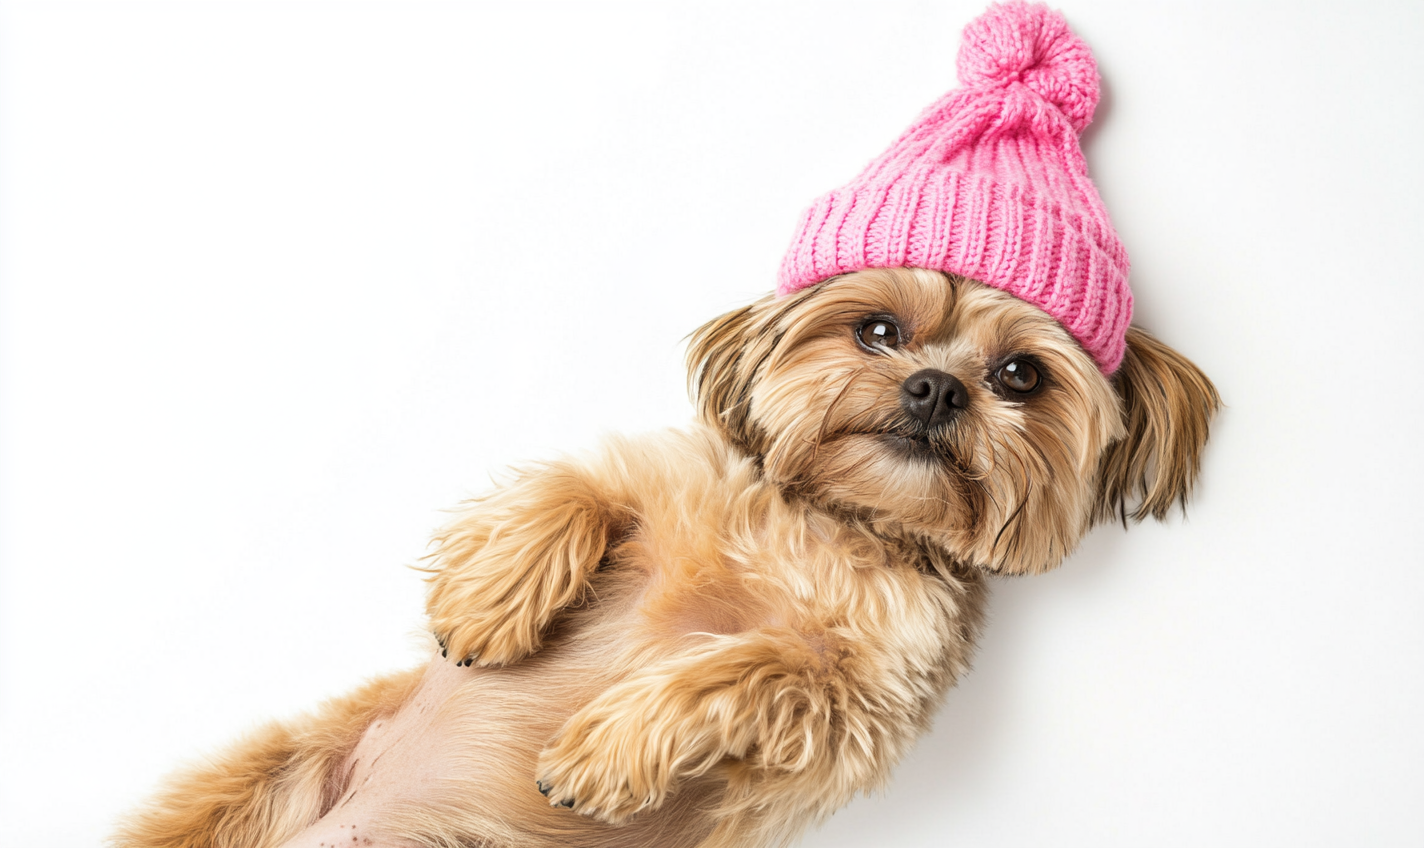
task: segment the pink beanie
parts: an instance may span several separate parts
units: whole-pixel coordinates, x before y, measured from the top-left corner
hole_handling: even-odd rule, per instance
[[[1084,347],[1107,375],[1120,365],[1133,304],[1127,281],[1129,262],[1088,173],[1077,137],[1091,120],[1100,92],[1096,65],[1086,44],[1070,31],[1062,15],[1039,4],[1008,2],[993,6],[964,30],[957,65],[961,86],[936,102],[886,151],[850,183],[821,197],[807,210],[781,268],[777,294],[783,296],[840,274],[876,267],[919,267],[965,276],[1012,294],[1052,314]]]

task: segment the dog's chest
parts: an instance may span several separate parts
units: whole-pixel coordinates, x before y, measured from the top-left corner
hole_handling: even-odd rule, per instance
[[[856,616],[868,597],[921,591],[927,585],[925,576],[861,534],[849,531],[824,515],[810,512],[771,493],[752,491],[696,499],[697,508],[689,511],[685,500],[674,508],[650,510],[610,553],[615,569],[642,572],[647,582],[637,605],[642,622],[657,635],[678,637],[693,634],[733,634],[768,626],[820,631],[826,622]]]

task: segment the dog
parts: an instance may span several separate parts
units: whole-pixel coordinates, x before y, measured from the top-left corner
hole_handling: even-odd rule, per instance
[[[689,846],[778,845],[883,780],[927,726],[947,689],[966,671],[984,616],[986,574],[1032,574],[1056,567],[1095,521],[1160,518],[1191,492],[1218,394],[1199,368],[1142,330],[1129,329],[1124,363],[1110,379],[1054,318],[1002,291],[931,270],[875,269],[847,275],[783,298],[769,297],[703,325],[691,338],[688,358],[699,417],[694,427],[637,439],[611,439],[599,454],[532,467],[468,506],[437,536],[427,609],[440,648],[425,668],[377,681],[299,721],[273,725],[211,764],[179,776],[122,830],[119,846]]]
[[[692,334],[687,357],[697,423],[682,431],[608,441],[599,453],[530,467],[467,507],[434,540],[427,607],[434,642],[427,666],[376,681],[300,720],[272,725],[213,762],[180,775],[120,828],[119,848],[221,848],[648,846],[673,848],[780,845],[885,778],[930,722],[945,693],[967,670],[984,615],[987,575],[1032,575],[1058,566],[1095,522],[1163,517],[1191,494],[1219,394],[1189,360],[1134,326],[1125,255],[1091,182],[1077,140],[1098,102],[1098,71],[1086,46],[1047,7],[1009,1],[967,27],[958,62],[961,82],[852,182],[807,210],[772,295],[712,321]]]

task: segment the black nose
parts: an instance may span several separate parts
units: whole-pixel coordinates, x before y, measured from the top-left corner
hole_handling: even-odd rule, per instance
[[[913,374],[903,382],[901,398],[902,407],[926,427],[936,427],[952,421],[959,412],[968,406],[969,400],[967,389],[959,379],[952,375],[936,369],[924,369]]]

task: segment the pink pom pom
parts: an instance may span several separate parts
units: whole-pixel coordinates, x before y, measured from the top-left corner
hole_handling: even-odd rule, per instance
[[[964,29],[957,64],[959,81],[966,87],[998,87],[1020,82],[1058,108],[1068,119],[1076,132],[1081,132],[1091,120],[1099,97],[1099,78],[1095,62],[1087,45],[1071,31],[1062,15],[1041,4],[1010,2],[993,6]]]

